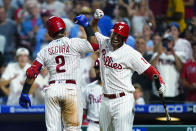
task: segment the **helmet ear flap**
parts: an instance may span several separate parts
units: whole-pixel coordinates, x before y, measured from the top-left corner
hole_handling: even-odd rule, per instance
[[[53,16],[49,18],[46,24],[47,29],[48,31],[48,33],[50,37],[54,37],[54,35],[58,32],[62,30],[65,30],[66,26],[64,22],[61,18],[56,16]]]

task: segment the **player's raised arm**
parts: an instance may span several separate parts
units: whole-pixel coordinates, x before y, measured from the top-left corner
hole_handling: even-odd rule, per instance
[[[82,15],[77,16],[74,18],[74,22],[82,26],[83,26],[87,36],[87,39],[90,43],[94,50],[94,51],[98,50],[99,47],[97,39],[95,36],[95,34],[91,27],[87,18],[85,15],[81,14]]]
[[[98,32],[98,23],[99,19],[100,19],[104,16],[104,12],[102,10],[98,9],[97,8],[94,14],[94,17],[91,23],[91,26],[94,32]]]
[[[43,64],[41,64],[37,61],[35,60],[31,66],[31,67],[28,68],[26,72],[26,75],[27,77],[24,84],[20,98],[19,97],[19,102],[20,106],[25,107],[23,108],[27,108],[31,106],[31,102],[28,93],[29,95],[29,91],[35,79],[38,75],[40,72],[42,65]]]

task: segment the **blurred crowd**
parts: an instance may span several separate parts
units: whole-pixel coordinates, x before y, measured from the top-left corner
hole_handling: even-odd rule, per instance
[[[163,78],[166,86],[166,91],[164,95],[167,102],[174,103],[191,103],[196,101],[196,0],[0,0],[0,87],[0,104],[14,105],[18,105],[18,99],[20,95],[25,78],[25,72],[39,51],[52,40],[47,33],[45,25],[49,17],[55,15],[61,17],[66,24],[66,36],[70,38],[78,37],[83,38],[87,37],[83,27],[73,23],[73,19],[76,15],[85,14],[91,22],[95,10],[99,9],[103,10],[105,14],[103,18],[99,20],[98,26],[100,32],[104,35],[109,37],[114,23],[120,21],[126,22],[130,28],[130,34],[126,42],[130,46],[140,52],[147,61],[157,68]],[[144,75],[139,75],[135,72],[131,80],[137,90],[134,94],[136,100],[136,104],[155,103],[160,101],[153,82]],[[96,79],[93,69],[94,63],[98,57],[98,53],[92,54],[84,54],[81,58],[81,66],[79,76],[81,88],[87,87],[85,86]],[[46,68],[43,68],[40,74],[34,83],[30,91],[31,96],[33,100],[33,105],[44,104],[44,88],[48,86],[48,81],[49,75]]]

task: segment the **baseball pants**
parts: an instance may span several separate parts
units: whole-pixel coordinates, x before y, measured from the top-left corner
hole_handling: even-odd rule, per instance
[[[94,122],[89,122],[87,129],[87,131],[100,131],[100,129],[99,124],[93,123]]]
[[[45,119],[46,123],[47,131],[81,131],[82,115],[83,111],[82,109],[81,95],[80,90],[76,88],[76,85],[74,84],[66,84],[63,82],[64,83],[56,84],[51,84],[47,90],[46,89],[45,100]]]
[[[126,95],[122,97],[119,97],[114,99],[110,99],[106,97],[103,97],[101,105],[100,114],[100,130],[103,131],[132,131],[134,116],[134,109],[133,111],[134,105],[134,98],[132,93],[126,93]]]

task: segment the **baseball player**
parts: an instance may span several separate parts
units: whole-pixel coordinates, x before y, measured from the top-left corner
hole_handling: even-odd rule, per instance
[[[31,67],[27,69],[26,73],[27,77],[19,100],[19,104],[23,107],[27,108],[31,106],[31,102],[28,95],[30,89],[32,84],[39,73],[42,67],[43,66],[47,68],[49,72],[50,76],[49,81],[49,86],[46,91],[45,98],[45,114],[46,126],[48,131],[81,131],[82,108],[79,89],[77,83],[77,76],[78,70],[80,66],[80,54],[88,52],[92,52],[98,48],[97,40],[94,33],[89,25],[87,18],[83,15],[75,17],[76,22],[83,26],[87,34],[88,41],[84,39],[75,38],[71,39],[67,38],[64,34],[65,32],[66,26],[62,19],[58,17],[54,16],[50,17],[47,22],[46,26],[48,30],[48,34],[54,39],[50,42],[47,47],[43,48],[38,54]]]
[[[148,63],[141,55],[140,53],[135,50],[131,47],[125,44],[126,39],[128,38],[129,32],[129,28],[127,24],[123,22],[118,22],[114,24],[112,32],[110,38],[104,36],[98,32],[97,26],[98,20],[105,14],[99,9],[97,9],[94,15],[94,18],[92,22],[92,27],[94,31],[97,38],[99,44],[100,62],[100,68],[101,76],[103,87],[103,98],[101,103],[100,116],[100,127],[102,131],[132,131],[133,122],[134,118],[134,98],[133,93],[135,90],[131,82],[131,77],[134,71],[137,71],[139,75],[143,73],[152,79],[154,74],[158,75],[160,80],[161,86],[158,91],[160,93],[164,93],[165,87],[161,77],[155,68]]]
[[[88,126],[87,131],[100,131],[99,124],[99,114],[101,105],[102,93],[102,84],[100,74],[99,64],[99,60],[96,60],[94,66],[95,71],[97,80],[89,84],[85,89],[83,93],[84,102],[83,103],[84,113],[87,117],[87,119],[89,122]]]

